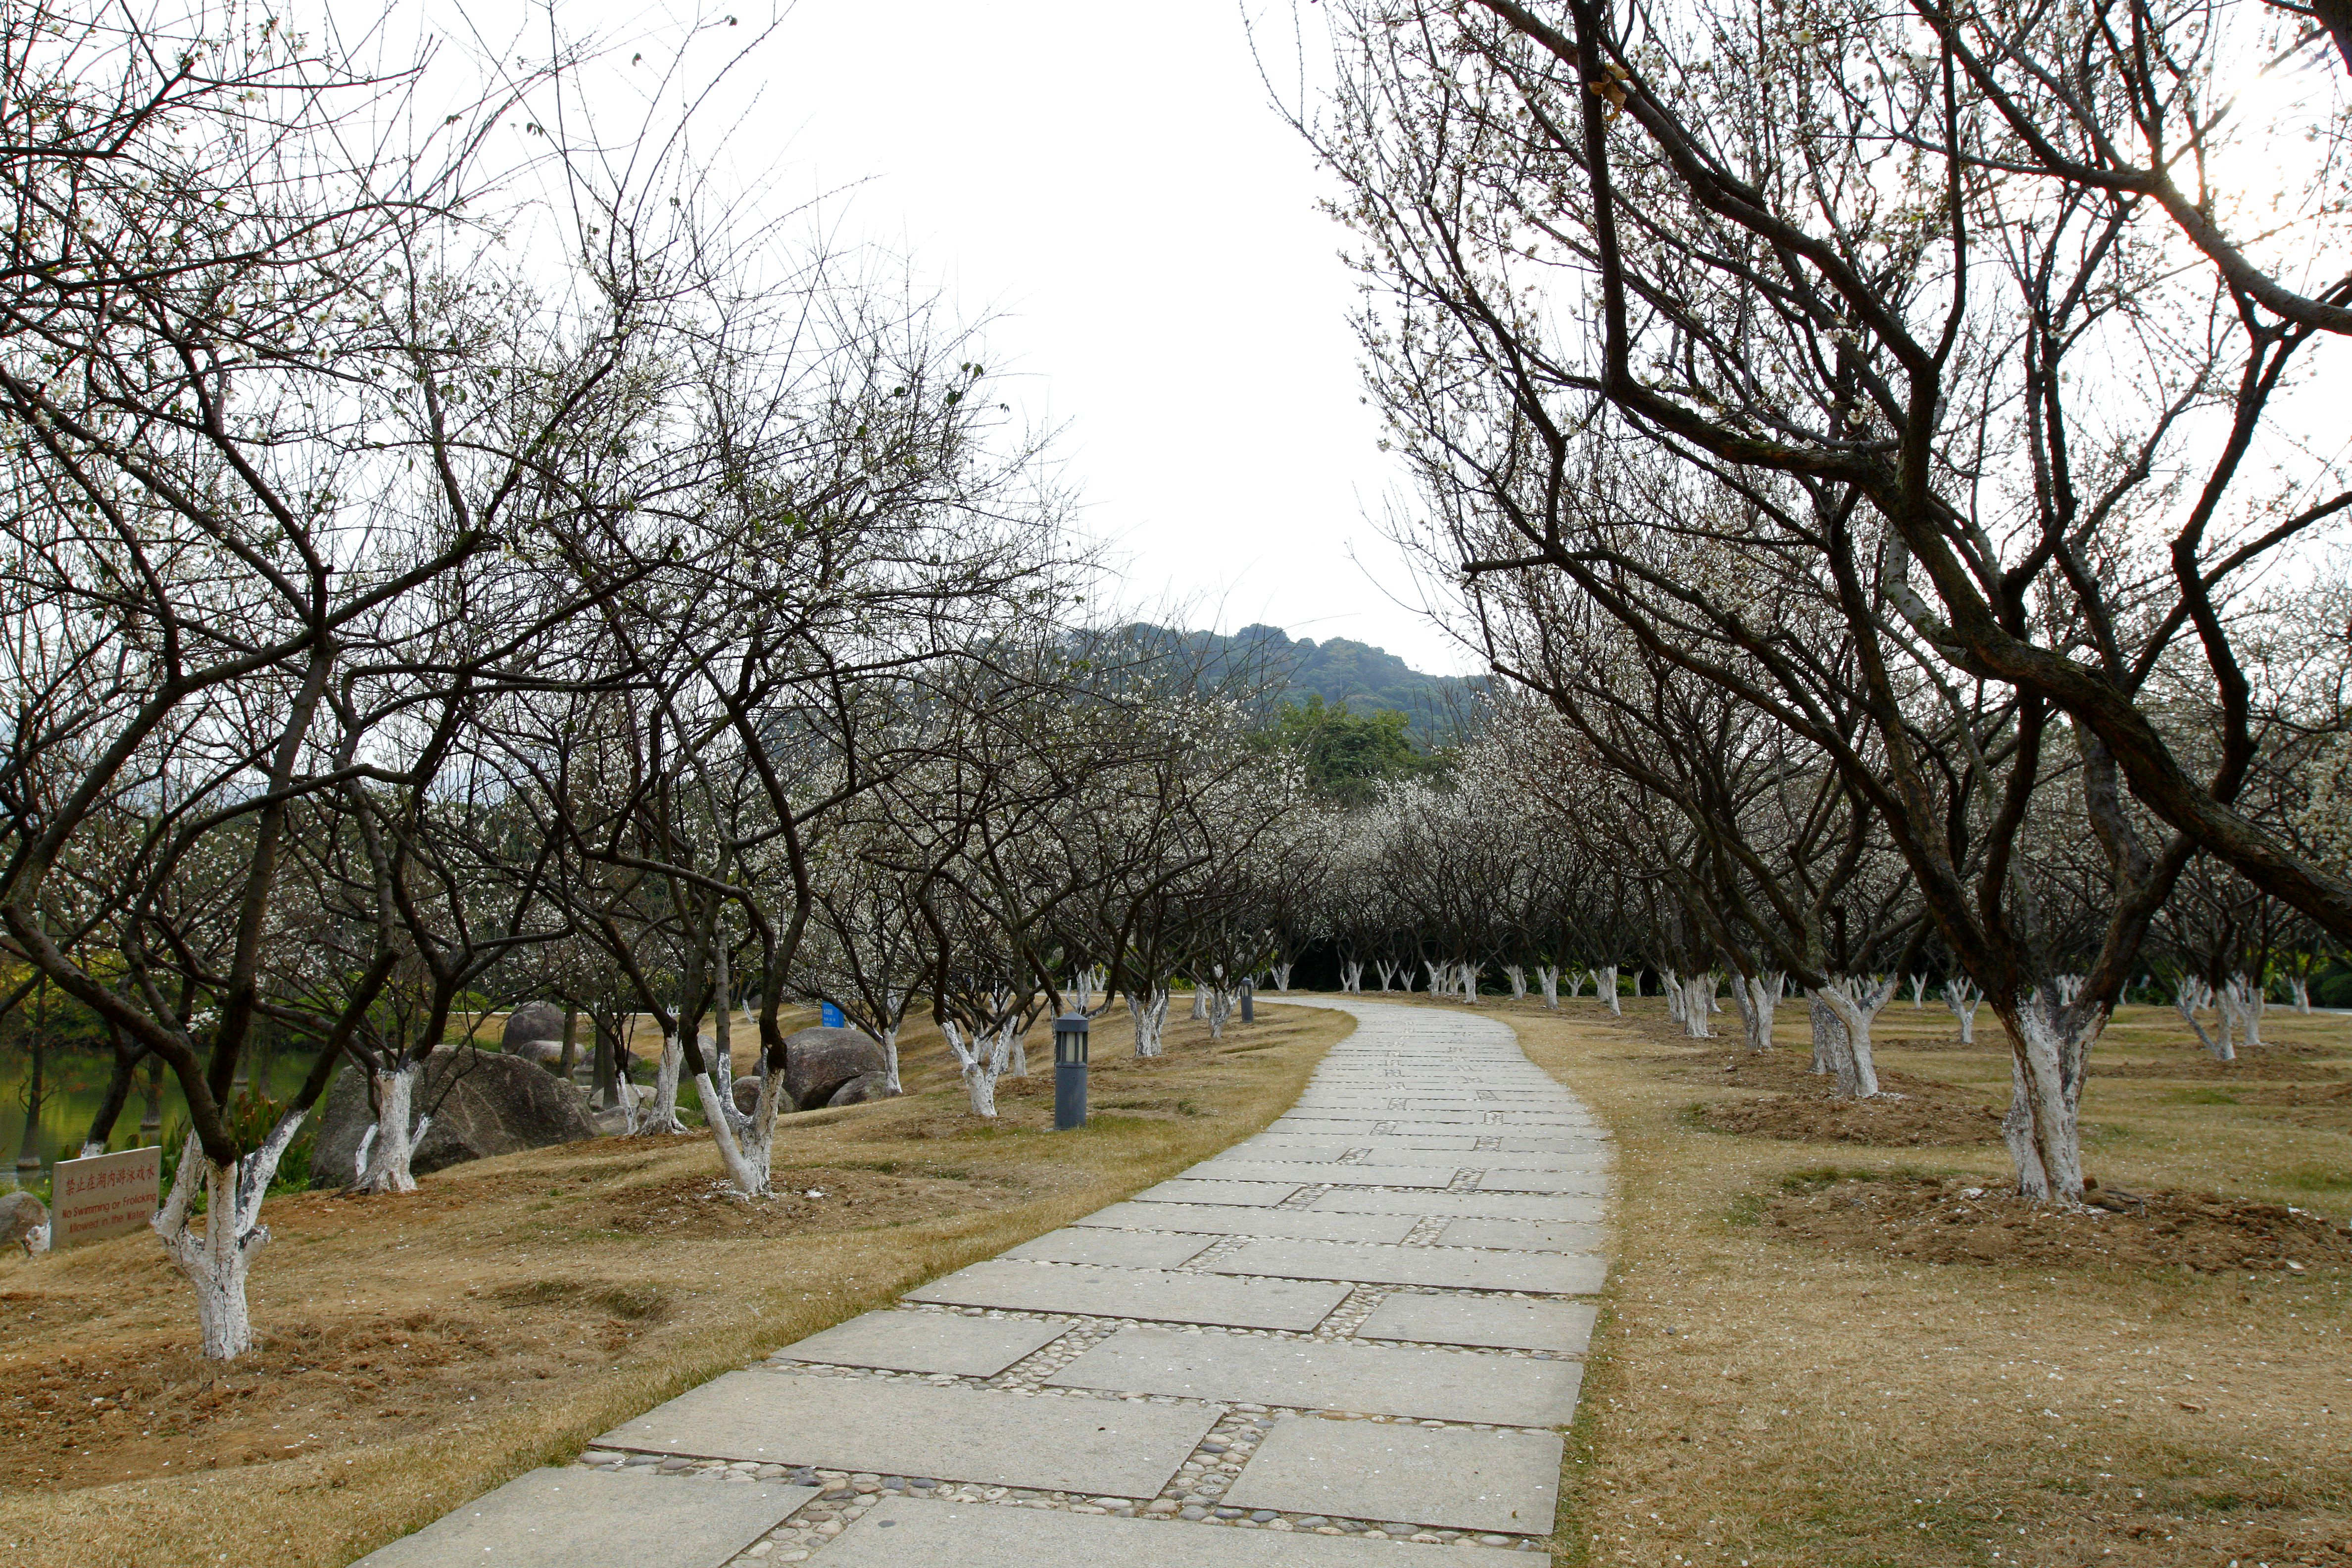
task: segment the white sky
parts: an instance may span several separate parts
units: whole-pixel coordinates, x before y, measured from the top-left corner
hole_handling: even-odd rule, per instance
[[[986,342],[1028,416],[1058,431],[1064,480],[1083,500],[1082,524],[1122,563],[1126,600],[1139,612],[1227,630],[1262,620],[1309,637],[1345,636],[1387,648],[1423,669],[1459,673],[1473,667],[1418,613],[1419,593],[1399,552],[1368,521],[1399,483],[1359,389],[1342,231],[1314,205],[1325,187],[1304,144],[1268,107],[1237,0],[1184,0],[1151,6],[1055,0],[799,0],[706,108],[698,145],[731,132],[730,161],[787,204],[824,195],[823,221],[840,240],[874,243],[910,258],[916,276],[941,287],[961,319],[993,318]],[[682,11],[631,0],[562,0],[555,17],[565,35],[599,39],[613,71],[637,51],[667,58],[685,31]],[[496,40],[528,24],[543,53],[547,23],[524,24],[521,0],[426,0],[428,13]],[[743,1],[733,42],[767,18],[762,0]],[[1286,28],[1287,0],[1248,0]]]

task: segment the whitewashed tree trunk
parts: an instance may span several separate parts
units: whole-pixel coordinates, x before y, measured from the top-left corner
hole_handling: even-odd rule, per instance
[[[2297,1014],[2309,1015],[2311,1010],[2307,978],[2290,976],[2284,981],[2289,992],[2291,1005]]]
[[[706,1067],[716,1066],[719,1084],[727,1089],[730,1098],[733,1077],[731,966],[725,941],[716,942],[712,978],[714,1001],[713,1041],[715,1064],[706,1058]]]
[[[2259,1031],[2262,1013],[2266,1004],[2262,986],[2242,972],[2231,976],[2215,994],[2215,1002],[2221,1015],[2225,1037],[2233,1029],[2239,1045],[2248,1048],[2262,1046]]]
[[[653,1100],[634,1130],[636,1134],[651,1136],[681,1134],[688,1131],[677,1113],[677,1099],[683,1060],[683,1046],[675,1033],[665,1036],[660,1061],[657,1068]]]
[[[1757,1028],[1754,994],[1748,988],[1747,978],[1735,973],[1732,977],[1732,999],[1740,1021],[1742,1036],[1750,1049],[1756,1048]]]
[[[150,1222],[168,1255],[195,1289],[202,1354],[210,1360],[231,1361],[255,1345],[246,1285],[255,1258],[268,1246],[271,1233],[258,1223],[261,1205],[278,1164],[307,1115],[298,1110],[284,1117],[251,1154],[232,1162],[209,1161],[194,1132],[185,1142],[171,1191]],[[194,1201],[200,1180],[207,1198],[201,1233],[192,1228]]]
[[[1362,994],[1361,978],[1364,965],[1360,961],[1349,961],[1341,964],[1341,988],[1344,994]]]
[[[1909,982],[1914,1000],[1915,1010],[1924,1010],[1926,991],[1928,976],[1924,973],[1914,973],[1909,976]]]
[[[1742,1020],[1748,1027],[1748,1043],[1752,1049],[1761,1051],[1772,1049],[1776,1011],[1785,976],[1774,972],[1769,974],[1745,978],[1734,975],[1735,998],[1744,990],[1748,999]]]
[[[1680,1024],[1685,1022],[1685,1016],[1683,990],[1675,971],[1669,969],[1661,969],[1662,985],[1671,1021]]]
[[[2210,988],[2193,977],[2183,976],[2175,987],[2175,1006],[2215,1060],[2227,1062],[2236,1059],[2231,1032],[2226,1018],[2216,1017],[2221,1032],[2219,1039],[2209,1034],[2195,1014],[2200,1009],[2213,1005],[2215,998]]]
[[[1206,988],[1196,975],[1193,981],[1190,1018],[1195,1020],[1204,1019],[1206,1016]]]
[[[1559,986],[1561,972],[1558,965],[1538,965],[1536,973],[1540,992],[1547,1008],[1557,1011],[1559,1005]]]
[[[1164,984],[1151,986],[1139,995],[1132,987],[1128,992],[1127,1002],[1133,1023],[1135,1055],[1139,1058],[1156,1058],[1163,1053],[1162,1040],[1171,994]]]
[[[2031,1000],[2003,1016],[2012,1045],[2012,1100],[2000,1127],[2015,1165],[2021,1194],[2036,1202],[2080,1205],[2083,1189],[2080,1149],[2079,1102],[2088,1052],[2105,1026],[2104,1011],[2067,1027],[2074,1010]]]
[[[1955,978],[1945,983],[1942,993],[1945,1003],[1959,1022],[1961,1042],[1967,1046],[1974,1043],[1973,1028],[1975,1016],[1982,999],[1982,993],[1972,982],[1964,978]]]
[[[1372,963],[1379,976],[1379,989],[1381,994],[1385,994],[1391,992],[1396,966],[1385,959],[1375,959]]]
[[[1504,972],[1511,991],[1511,999],[1516,1002],[1525,1000],[1528,989],[1526,967],[1515,963],[1504,965]]]
[[[1221,980],[1210,987],[1206,1017],[1212,1040],[1221,1040],[1223,1031],[1237,1003],[1238,987],[1226,987]]]
[[[1563,969],[1560,973],[1568,984],[1568,999],[1578,999],[1587,979],[1591,977],[1591,972],[1581,969]]]
[[[1618,986],[1618,967],[1612,964],[1599,967],[1595,972],[1597,994],[1607,1002],[1612,1013],[1622,1016],[1622,1011]],[[1638,984],[1639,974],[1637,971],[1636,980]]]
[[[1709,1019],[1715,981],[1711,974],[1701,974],[1683,982],[1682,1020],[1686,1037],[1694,1038],[1713,1038]]]
[[[1837,1094],[1842,1098],[1868,1099],[1880,1093],[1872,1050],[1870,1034],[1873,1019],[1893,996],[1895,983],[1892,978],[1877,982],[1858,978],[1843,983],[1832,983],[1819,994],[1839,1027],[1832,1043],[1832,1058],[1830,1064],[1837,1078]]]
[[[1423,966],[1427,973],[1429,994],[1435,995],[1447,989],[1448,967],[1436,962],[1423,960]]]
[[[1809,989],[1807,993],[1811,1049],[1811,1071],[1816,1075],[1826,1075],[1834,1071],[1844,1044],[1842,1026],[1818,992]]]
[[[1286,994],[1289,988],[1289,978],[1295,967],[1295,960],[1286,959],[1270,964],[1270,970],[1277,994]]]
[[[1467,1005],[1477,1005],[1478,984],[1484,971],[1484,965],[1465,961],[1455,966],[1455,973],[1459,983],[1461,997]]]
[[[904,1093],[900,1079],[898,1040],[899,1024],[886,1024],[879,1029],[880,1042],[886,1058],[886,1092],[894,1097]]]
[[[421,1064],[404,1063],[391,1072],[372,1072],[372,1082],[377,1103],[377,1117],[362,1160],[362,1169],[352,1191],[363,1194],[410,1193],[417,1189],[411,1169],[415,1141],[425,1130],[412,1123],[414,1091],[422,1072]]]
[[[968,1046],[963,1032],[951,1019],[941,1023],[942,1033],[959,1064],[967,1087],[971,1113],[988,1120],[996,1117],[995,1087],[1006,1066],[1016,1025],[1009,1020],[996,1030],[974,1034]]]

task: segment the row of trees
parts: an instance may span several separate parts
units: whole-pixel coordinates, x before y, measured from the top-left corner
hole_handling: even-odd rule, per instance
[[[1420,491],[1399,531],[1465,592],[1469,636],[1496,670],[1554,715],[1534,777],[1581,800],[1575,823],[1651,826],[1679,940],[1736,974],[1786,973],[1855,1038],[1869,1000],[1844,974],[1933,941],[1982,995],[2012,1042],[2014,1094],[2004,1131],[2029,1194],[2070,1203],[2082,1192],[2077,1110],[2089,1049],[2162,925],[2263,900],[2339,942],[2352,938],[2352,879],[2340,850],[2346,729],[2345,472],[2326,366],[2352,329],[2340,157],[2351,43],[2336,8],[2243,4],[1684,5],[1358,3],[1321,7],[1335,89],[1295,116],[1336,177],[1369,289],[1361,324],[1370,392]],[[2214,897],[2182,891],[2202,857]]]
[[[962,1060],[975,1110],[1082,952],[1137,1012],[1139,1050],[1156,1051],[1172,973],[1238,978],[1264,958],[1264,934],[1240,917],[1261,839],[1296,804],[1297,766],[1246,742],[1244,679],[1204,682],[1154,648],[1076,626],[1087,582],[1034,441],[1007,417],[973,334],[947,321],[876,258],[831,254],[719,205],[679,137],[637,137],[625,156],[559,144],[519,174],[492,156],[579,111],[564,60],[444,115],[431,72],[365,72],[260,12],[199,8],[172,25],[12,3],[0,21],[0,171],[16,261],[0,284],[0,401],[11,515],[0,557],[7,710],[0,739],[0,942],[27,984],[96,1016],[126,1064],[158,1064],[176,1080],[192,1131],[155,1228],[195,1289],[205,1352],[232,1358],[252,1343],[245,1290],[276,1166],[340,1066],[366,1073],[376,1117],[360,1190],[408,1189],[425,1062],[484,1001],[552,994],[591,1015],[608,1087],[623,1014],[651,1016],[667,1042],[645,1131],[674,1130],[687,1088],[738,1192],[765,1194],[785,1061],[780,1007],[800,997],[831,998],[887,1042],[919,994]],[[310,1070],[272,1122],[249,1129],[236,1090],[264,1041],[306,1048]],[[737,1104],[728,1024],[751,1000],[757,1091]]]

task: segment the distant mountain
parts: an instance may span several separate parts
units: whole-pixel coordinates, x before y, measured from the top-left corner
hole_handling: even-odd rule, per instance
[[[1414,669],[1402,658],[1375,647],[1345,638],[1293,638],[1279,626],[1252,624],[1231,635],[1174,629],[1138,623],[1128,633],[1144,643],[1177,642],[1194,651],[1210,670],[1252,666],[1265,671],[1276,700],[1303,701],[1310,695],[1320,696],[1328,706],[1344,702],[1353,714],[1395,711],[1407,716],[1409,732],[1422,744],[1445,744],[1455,737],[1468,721],[1474,698],[1486,687],[1486,678],[1430,675]]]

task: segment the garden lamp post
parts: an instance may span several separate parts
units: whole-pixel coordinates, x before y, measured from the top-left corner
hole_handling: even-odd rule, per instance
[[[1088,1040],[1090,1020],[1085,1015],[1073,1013],[1055,1019],[1054,1029],[1055,1072],[1055,1130],[1066,1131],[1083,1127],[1087,1117]]]

